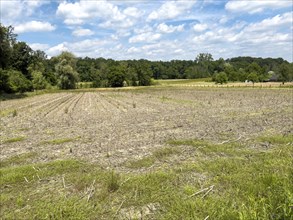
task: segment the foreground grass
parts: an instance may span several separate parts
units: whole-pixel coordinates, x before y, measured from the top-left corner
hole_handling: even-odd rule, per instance
[[[292,205],[293,201],[292,182],[292,136],[277,136],[263,136],[255,139],[253,144],[259,144],[270,141],[270,147],[265,149],[249,147],[249,143],[238,143],[214,144],[204,140],[176,140],[169,142],[170,146],[155,151],[145,160],[165,162],[161,159],[181,153],[180,149],[186,146],[193,148],[194,160],[182,163],[174,167],[162,169],[144,173],[118,173],[112,170],[106,170],[96,165],[74,160],[60,160],[36,164],[24,163],[28,159],[38,155],[34,154],[19,155],[19,163],[16,156],[2,162],[0,183],[1,187],[1,205],[0,214],[3,219],[207,219],[292,219]],[[141,168],[142,161],[138,160],[136,165],[134,161],[130,162],[132,169]]]

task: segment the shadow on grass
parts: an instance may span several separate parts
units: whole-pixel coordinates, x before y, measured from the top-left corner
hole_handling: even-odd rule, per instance
[[[0,93],[0,101],[10,100],[14,99],[18,99],[27,97],[29,96],[25,93],[10,93],[12,94],[4,93]]]

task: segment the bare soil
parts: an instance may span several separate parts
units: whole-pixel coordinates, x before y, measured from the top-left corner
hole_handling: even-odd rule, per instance
[[[292,106],[293,94],[293,89],[235,88],[205,88],[168,87],[164,88],[150,88],[134,90],[123,90],[76,92],[66,92],[40,95],[22,99],[1,101],[0,106],[0,119],[1,151],[0,160],[23,153],[37,152],[39,156],[32,162],[38,162],[69,158],[74,158],[95,163],[106,168],[115,168],[122,171],[130,171],[125,165],[126,161],[139,159],[149,155],[157,149],[166,146],[168,140],[177,139],[205,139],[217,143],[239,139],[247,140],[263,134],[276,133],[284,134],[293,133],[293,110]],[[187,152],[175,160],[184,160],[189,156]],[[18,137],[25,137],[21,141],[9,142],[9,140]],[[12,114],[15,109],[17,114]]]

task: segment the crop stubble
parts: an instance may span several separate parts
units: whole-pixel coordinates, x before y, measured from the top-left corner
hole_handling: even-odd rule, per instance
[[[282,89],[217,89],[162,88],[124,91],[120,90],[114,91],[80,92],[46,94],[18,100],[1,101],[0,111],[6,111],[13,108],[18,113],[14,117],[10,114],[1,116],[1,152],[0,159],[7,158],[18,154],[30,152],[37,152],[39,156],[34,162],[46,161],[56,159],[75,158],[99,164],[104,167],[128,170],[123,165],[126,161],[142,158],[149,155],[155,150],[167,145],[166,141],[174,139],[205,139],[217,143],[227,140],[240,138],[247,139],[255,137],[263,133],[276,132],[283,134],[292,133],[292,90]],[[25,138],[21,141],[5,144],[5,140],[20,136]],[[49,141],[69,139],[63,143],[55,144]],[[187,159],[182,156],[181,160]]]

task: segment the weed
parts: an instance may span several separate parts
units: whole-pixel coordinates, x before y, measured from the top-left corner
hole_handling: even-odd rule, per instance
[[[175,148],[171,147],[164,147],[166,148],[161,148],[153,152],[153,156],[157,159],[159,159],[159,160],[169,156],[173,154],[179,153],[179,150]]]
[[[16,117],[18,115],[17,110],[14,109],[12,112],[12,117]]]
[[[5,141],[2,142],[4,143],[10,143],[22,141],[26,139],[24,136],[19,136],[21,137],[17,137],[5,140]]]
[[[149,167],[154,164],[155,160],[155,158],[150,156],[149,156],[142,158],[143,159],[129,161],[126,165],[126,167],[134,169],[145,168]]]
[[[64,110],[64,113],[67,114],[69,110],[67,106]]]
[[[114,192],[118,190],[120,186],[120,178],[119,174],[118,174],[113,171],[112,171],[109,176],[107,182],[107,188],[108,192]]]

